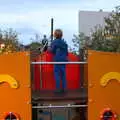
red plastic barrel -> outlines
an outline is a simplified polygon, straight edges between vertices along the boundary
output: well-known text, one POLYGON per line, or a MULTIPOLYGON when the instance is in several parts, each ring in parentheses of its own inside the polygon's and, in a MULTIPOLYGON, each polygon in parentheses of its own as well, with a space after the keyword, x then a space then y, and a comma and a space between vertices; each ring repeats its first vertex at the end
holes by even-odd
MULTIPOLYGON (((33 89, 37 90, 41 90, 39 89, 46 90, 54 90, 55 88, 55 82, 53 69, 53 65, 47 64, 48 65, 43 64, 45 65, 34 65, 34 80, 35 84, 34 82, 35 88, 33 89), (42 89, 41 87, 42 84, 42 89)), ((80 86, 80 65, 74 64, 68 64, 70 65, 66 65, 66 72, 67 84, 67 88, 70 89, 78 89, 80 86)), ((38 56, 35 61, 38 62, 42 61, 47 62, 52 62, 53 57, 51 53, 47 52, 43 53, 43 54, 38 56)), ((78 57, 75 55, 71 53, 69 53, 68 57, 69 61, 78 61, 78 57)))

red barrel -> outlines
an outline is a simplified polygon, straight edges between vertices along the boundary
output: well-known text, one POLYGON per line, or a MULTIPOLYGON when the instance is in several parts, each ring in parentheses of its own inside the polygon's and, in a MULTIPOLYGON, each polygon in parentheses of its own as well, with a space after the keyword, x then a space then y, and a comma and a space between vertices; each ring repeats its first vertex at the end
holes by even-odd
MULTIPOLYGON (((43 64, 45 65, 34 65, 34 80, 35 84, 34 82, 35 87, 34 85, 35 90, 41 90, 39 89, 46 90, 54 90, 55 88, 55 81, 54 76, 53 65, 47 64, 48 65, 43 64), (42 89, 41 87, 42 85, 42 89)), ((80 65, 74 64, 70 64, 66 65, 66 70, 67 84, 67 88, 70 89, 78 89, 80 86, 80 65)), ((38 62, 38 61, 51 62, 53 61, 53 55, 51 53, 47 52, 43 53, 43 54, 38 56, 35 61, 38 62)), ((74 61, 78 61, 78 57, 75 55, 71 53, 69 53, 68 56, 69 61, 76 62, 74 61)))

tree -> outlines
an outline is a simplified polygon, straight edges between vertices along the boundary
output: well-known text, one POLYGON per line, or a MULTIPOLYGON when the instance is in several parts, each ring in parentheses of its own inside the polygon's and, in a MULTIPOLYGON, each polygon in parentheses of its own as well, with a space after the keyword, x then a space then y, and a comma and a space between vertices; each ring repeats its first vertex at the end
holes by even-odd
POLYGON ((29 45, 25 46, 26 50, 30 50, 31 54, 31 58, 33 59, 37 56, 42 53, 44 49, 43 50, 44 44, 45 41, 42 40, 49 40, 45 37, 47 36, 45 34, 42 39, 39 34, 35 34, 35 35, 32 39, 31 37, 31 41, 32 41, 29 45))
POLYGON ((116 11, 111 13, 108 18, 107 16, 105 19, 105 27, 103 28, 99 26, 97 29, 95 28, 96 29, 95 32, 92 33, 92 39, 91 46, 88 47, 95 50, 107 51, 114 52, 120 52, 120 6, 118 6, 117 8, 116 6, 116 11))
POLYGON ((87 39, 84 33, 80 33, 79 35, 74 35, 74 38, 72 39, 74 47, 75 48, 71 49, 72 52, 76 54, 79 54, 80 50, 80 49, 84 49, 86 45, 87 39))
POLYGON ((40 35, 38 34, 34 34, 36 35, 32 38, 31 39, 31 43, 28 45, 31 52, 32 51, 39 50, 39 48, 40 48, 42 44, 41 43, 40 35))
MULTIPOLYGON (((91 35, 89 40, 84 37, 85 38, 84 41, 85 39, 85 44, 83 44, 84 47, 83 48, 91 49, 96 50, 103 51, 116 52, 120 52, 120 6, 117 6, 115 11, 112 12, 109 16, 105 18, 105 26, 103 27, 102 28, 99 24, 99 26, 95 26, 94 30, 92 31, 92 35, 91 35)), ((81 34, 77 36, 79 37, 75 37, 74 35, 74 41, 72 42, 77 43, 73 46, 77 47, 75 46, 79 44, 81 45, 79 46, 83 45, 81 43, 83 40, 81 35, 81 34)))
POLYGON ((8 29, 3 31, 1 29, 0 32, 0 44, 4 44, 5 45, 4 48, 1 49, 1 53, 4 53, 2 52, 7 53, 21 50, 19 49, 19 45, 20 43, 18 41, 18 33, 11 28, 8 29))
POLYGON ((48 46, 48 39, 46 35, 43 36, 43 38, 40 38, 39 34, 35 34, 35 37, 30 39, 33 41, 29 44, 31 52, 33 50, 41 50, 43 47, 48 46))
POLYGON ((31 51, 38 50, 40 49, 42 45, 40 44, 42 43, 35 41, 37 42, 34 42, 30 43, 30 49, 31 51))

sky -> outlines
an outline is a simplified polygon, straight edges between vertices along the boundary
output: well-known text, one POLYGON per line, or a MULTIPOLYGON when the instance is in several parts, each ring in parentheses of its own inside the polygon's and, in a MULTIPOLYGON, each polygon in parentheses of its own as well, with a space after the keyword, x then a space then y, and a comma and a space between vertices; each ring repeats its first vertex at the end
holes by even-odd
POLYGON ((29 39, 34 38, 35 34, 39 34, 42 38, 43 34, 47 34, 47 36, 50 36, 50 22, 51 18, 54 18, 54 29, 59 28, 61 28, 63 30, 64 34, 64 39, 69 43, 67 44, 71 43, 72 37, 73 39, 73 34, 78 34, 78 12, 81 10, 94 11, 98 11, 101 9, 103 9, 103 11, 110 11, 114 10, 114 7, 120 5, 120 0, 0 0, 0 28, 3 29, 12 28, 18 32, 19 34, 19 38, 21 43, 26 44, 30 43, 32 41, 29 39))

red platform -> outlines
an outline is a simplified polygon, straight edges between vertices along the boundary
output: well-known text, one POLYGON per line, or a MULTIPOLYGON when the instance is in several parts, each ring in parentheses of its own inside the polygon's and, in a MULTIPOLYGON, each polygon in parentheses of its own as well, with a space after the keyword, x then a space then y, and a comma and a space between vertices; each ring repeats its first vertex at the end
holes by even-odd
MULTIPOLYGON (((39 89, 46 90, 54 90, 55 88, 55 82, 53 69, 53 65, 47 65, 49 64, 45 65, 45 64, 43 65, 34 65, 34 83, 35 81, 34 86, 35 84, 34 89, 37 90, 41 90, 39 89), (40 79, 42 80, 42 88, 40 88, 41 85, 39 84, 41 84, 40 79), (41 75, 40 73, 41 70, 41 75)), ((70 64, 68 65, 66 65, 66 69, 67 83, 67 88, 70 89, 76 89, 80 88, 80 65, 70 64)), ((38 62, 42 61, 47 62, 52 62, 52 58, 53 58, 52 54, 48 52, 46 52, 43 54, 38 56, 35 61, 37 62, 40 61, 38 62)), ((78 57, 71 53, 69 53, 68 57, 69 61, 78 61, 78 57)))

